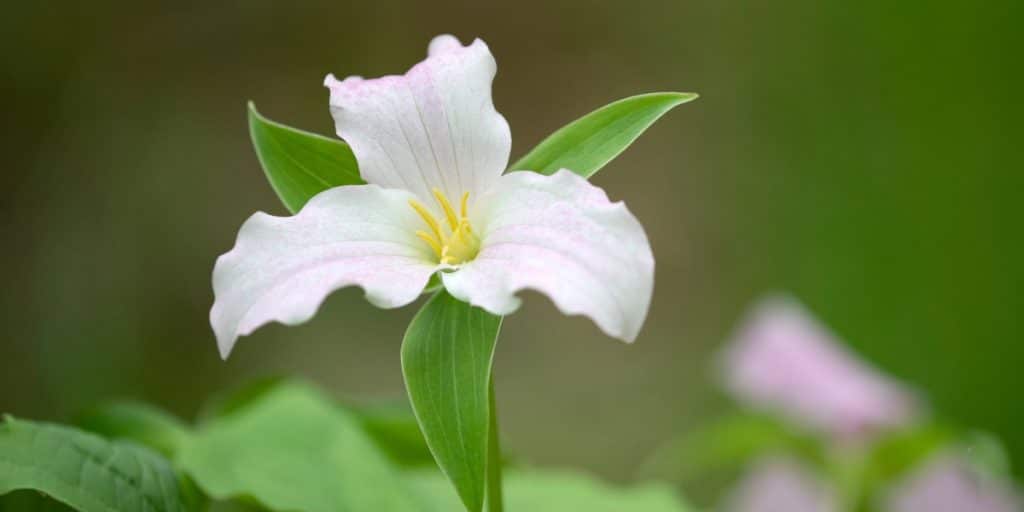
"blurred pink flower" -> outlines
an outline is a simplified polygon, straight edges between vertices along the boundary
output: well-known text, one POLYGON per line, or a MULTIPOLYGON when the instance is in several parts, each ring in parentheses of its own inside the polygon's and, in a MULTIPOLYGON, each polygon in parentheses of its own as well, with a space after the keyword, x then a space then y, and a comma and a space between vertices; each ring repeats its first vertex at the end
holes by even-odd
POLYGON ((726 499, 723 511, 728 512, 838 512, 839 508, 834 494, 810 472, 792 460, 780 458, 769 458, 758 462, 726 499))
MULTIPOLYGON (((948 454, 940 454, 899 483, 885 498, 881 510, 889 512, 1024 512, 1024 502, 1015 489, 1005 481, 984 477, 963 460, 948 454)), ((836 493, 798 463, 785 458, 768 458, 758 462, 727 497, 722 508, 723 512, 838 512, 840 508, 836 493)))
POLYGON ((795 422, 843 438, 861 438, 880 429, 903 425, 912 421, 919 410, 914 396, 900 385, 869 366, 850 352, 835 337, 795 300, 787 297, 770 297, 757 304, 724 354, 722 369, 726 387, 737 398, 751 406, 781 414, 795 422))
POLYGON ((884 510, 895 512, 1019 512, 1024 510, 1024 503, 1014 489, 1005 482, 981 475, 962 460, 947 453, 933 458, 931 462, 912 474, 889 495, 884 510))

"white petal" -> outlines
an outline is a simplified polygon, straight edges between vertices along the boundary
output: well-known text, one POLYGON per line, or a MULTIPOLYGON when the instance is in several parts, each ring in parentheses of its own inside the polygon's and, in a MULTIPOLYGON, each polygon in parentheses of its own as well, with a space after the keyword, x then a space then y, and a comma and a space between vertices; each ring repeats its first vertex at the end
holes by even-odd
POLYGON ((242 225, 234 249, 218 258, 213 275, 215 302, 209 315, 222 357, 227 357, 237 339, 272 321, 293 325, 309 320, 329 293, 343 287, 357 285, 365 290, 367 300, 381 308, 400 307, 416 299, 437 267, 430 260, 430 248, 414 237, 420 221, 407 202, 413 196, 405 191, 383 189, 375 185, 332 188, 313 197, 300 212, 291 217, 277 217, 257 212, 242 225))
POLYGON ((330 90, 330 104, 338 135, 350 144, 359 164, 361 175, 367 182, 411 191, 432 205, 431 188, 438 187, 456 202, 467 190, 474 199, 494 183, 507 166, 511 141, 508 123, 494 108, 491 95, 491 85, 497 66, 486 44, 479 39, 464 47, 454 37, 446 35, 435 38, 430 45, 428 58, 413 67, 404 76, 387 76, 369 81, 355 76, 339 82, 332 74, 326 77, 325 84, 330 90))
POLYGON ((654 259, 646 236, 639 222, 622 203, 611 203, 603 191, 570 171, 562 170, 550 177, 530 172, 515 172, 502 176, 493 189, 481 198, 471 216, 481 235, 482 245, 477 257, 456 271, 443 275, 444 284, 452 295, 496 314, 509 314, 521 304, 515 293, 524 289, 534 289, 548 296, 563 313, 588 315, 608 335, 630 342, 635 339, 646 316, 653 288, 654 259))
POLYGON ((774 410, 801 424, 854 440, 873 433, 881 428, 900 426, 912 421, 918 411, 914 396, 898 383, 875 370, 847 350, 827 329, 819 323, 796 301, 787 297, 773 297, 762 301, 755 307, 724 354, 723 371, 726 386, 738 398, 756 407, 774 410))
POLYGON ((811 473, 798 463, 784 458, 771 458, 758 462, 729 495, 723 508, 727 512, 836 512, 840 509, 835 494, 811 473))

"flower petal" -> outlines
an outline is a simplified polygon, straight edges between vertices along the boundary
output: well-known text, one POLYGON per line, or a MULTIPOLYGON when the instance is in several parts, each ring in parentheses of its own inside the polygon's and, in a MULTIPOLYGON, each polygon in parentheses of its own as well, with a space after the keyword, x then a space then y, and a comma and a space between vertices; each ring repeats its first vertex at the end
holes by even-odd
POLYGON ((367 300, 381 308, 400 307, 416 299, 437 267, 431 260, 430 248, 414 237, 420 221, 408 204, 413 195, 403 191, 383 189, 375 185, 335 187, 316 195, 293 217, 277 217, 257 212, 242 225, 234 249, 218 258, 213 275, 215 302, 209 315, 222 357, 227 357, 237 339, 274 320, 291 326, 309 320, 329 293, 343 287, 357 285, 365 290, 367 300))
POLYGON ((915 397, 900 385, 869 366, 847 350, 825 327, 821 325, 796 301, 787 297, 771 297, 758 304, 724 354, 722 370, 727 388, 738 398, 758 407, 775 410, 802 424, 840 436, 854 439, 871 434, 881 428, 901 426, 912 421, 918 412, 915 397))
POLYGON ((482 198, 471 215, 481 237, 481 249, 477 257, 454 272, 442 274, 444 284, 452 295, 496 314, 508 314, 518 308, 520 301, 514 294, 522 289, 534 289, 548 296, 563 313, 588 315, 608 335, 630 342, 635 339, 646 316, 653 288, 654 259, 646 236, 639 222, 622 203, 611 203, 603 191, 568 170, 561 170, 549 177, 530 172, 515 172, 502 176, 493 189, 482 198))
POLYGON ((330 104, 338 135, 348 142, 356 155, 362 177, 368 182, 387 187, 409 190, 429 204, 433 201, 430 191, 436 186, 456 201, 467 191, 475 198, 497 180, 508 163, 511 139, 508 123, 494 108, 491 95, 491 85, 497 66, 486 44, 478 39, 465 48, 451 35, 442 35, 430 42, 429 56, 404 75, 365 80, 359 77, 350 77, 340 81, 328 74, 324 83, 330 90, 330 104))

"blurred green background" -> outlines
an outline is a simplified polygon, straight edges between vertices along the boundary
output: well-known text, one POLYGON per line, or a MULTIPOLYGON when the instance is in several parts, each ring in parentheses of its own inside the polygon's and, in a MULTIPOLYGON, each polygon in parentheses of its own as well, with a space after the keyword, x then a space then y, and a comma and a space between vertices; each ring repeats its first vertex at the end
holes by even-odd
POLYGON ((430 37, 445 32, 487 40, 499 63, 494 101, 512 125, 514 158, 564 123, 619 97, 657 90, 697 91, 703 97, 672 112, 594 180, 616 199, 624 199, 648 229, 658 262, 655 298, 644 332, 633 347, 606 338, 588 320, 561 317, 541 295, 528 294, 524 308, 506 321, 496 367, 502 427, 511 449, 537 464, 582 466, 611 478, 626 479, 659 443, 723 409, 708 365, 747 305, 765 291, 790 290, 872 362, 923 391, 942 417, 995 432, 1006 440, 1020 468, 1024 460, 1022 243, 1021 2, 747 2, 600 2, 342 2, 11 2, 0 20, 3 122, 0 221, 3 230, 0 355, 0 411, 37 419, 61 420, 101 398, 128 397, 152 401, 188 418, 212 391, 268 374, 301 375, 344 397, 402 397, 398 353, 402 333, 415 310, 376 311, 352 289, 334 294, 313 322, 299 328, 270 326, 241 341, 229 362, 220 361, 207 321, 213 260, 231 247, 240 223, 256 210, 285 213, 263 176, 248 139, 244 103, 250 99, 270 118, 325 134, 333 133, 322 76, 399 74, 423 57, 430 37))

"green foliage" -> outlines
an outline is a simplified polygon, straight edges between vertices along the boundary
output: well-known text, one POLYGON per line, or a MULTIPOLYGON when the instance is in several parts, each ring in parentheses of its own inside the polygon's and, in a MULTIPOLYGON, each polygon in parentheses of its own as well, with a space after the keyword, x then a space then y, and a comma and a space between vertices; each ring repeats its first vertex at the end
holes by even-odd
POLYGON ((236 388, 217 392, 205 401, 198 414, 197 423, 202 425, 214 420, 228 416, 243 410, 259 401, 282 386, 295 385, 299 384, 286 378, 277 376, 259 378, 236 388))
POLYGON ((320 192, 333 187, 364 183, 360 177, 356 160, 348 145, 339 139, 325 137, 286 126, 263 117, 251 102, 247 105, 251 138, 260 162, 273 188, 287 208, 293 213, 298 212, 308 200, 320 192))
POLYGON ((0 496, 0 512, 70 512, 76 510, 35 490, 19 490, 0 496))
MULTIPOLYGON (((567 511, 612 512, 632 511, 641 512, 686 512, 692 510, 681 502, 677 495, 670 487, 660 484, 649 484, 633 487, 613 487, 581 474, 561 471, 518 470, 508 472, 505 479, 506 510, 510 512, 563 512, 567 511)), ((435 471, 410 472, 410 479, 423 497, 435 503, 437 510, 452 511, 460 508, 460 500, 445 480, 435 471)))
POLYGON ((416 419, 407 402, 399 402, 379 403, 353 407, 352 411, 357 417, 363 428, 377 443, 380 448, 396 463, 402 466, 434 466, 435 462, 423 437, 416 419))
MULTIPOLYGON (((92 434, 62 426, 18 420, 8 417, 0 426, 0 495, 16 490, 30 489, 44 493, 83 512, 185 512, 195 506, 180 484, 177 476, 165 459, 143 447, 123 442, 112 442, 92 434)), ((53 504, 38 504, 41 510, 53 510, 53 504)), ((28 499, 22 494, 12 499, 28 499)))
POLYGON ((697 99, 697 94, 668 92, 644 94, 625 98, 609 104, 578 119, 558 130, 548 137, 526 155, 510 166, 509 170, 529 170, 548 175, 562 168, 568 169, 584 177, 589 178, 633 143, 643 132, 663 115, 676 106, 697 99))
MULTIPOLYGON (((379 448, 395 463, 402 466, 434 465, 433 458, 420 431, 415 417, 406 400, 377 402, 362 404, 351 401, 345 401, 337 406, 357 419, 363 429, 376 443, 379 448)), ((281 387, 299 385, 296 381, 281 377, 276 376, 262 378, 239 387, 215 394, 203 405, 199 414, 198 423, 202 425, 219 418, 223 418, 244 410, 281 387)))
POLYGON ((490 395, 492 358, 502 319, 460 301, 441 290, 417 314, 407 330, 402 347, 402 367, 411 403, 427 443, 441 469, 454 485, 466 508, 472 511, 480 511, 484 504, 488 465, 501 456, 488 453, 491 414, 490 395))
MULTIPOLYGON (((449 512, 462 509, 465 503, 446 477, 433 466, 411 411, 400 404, 388 403, 341 407, 304 384, 282 379, 268 379, 215 397, 205 409, 205 420, 193 430, 169 414, 145 404, 118 402, 97 406, 79 417, 80 423, 108 436, 135 440, 166 448, 180 474, 161 456, 133 443, 110 441, 70 428, 9 419, 0 429, 0 511, 39 512, 189 511, 224 512, 416 511, 449 512), (388 460, 387 454, 404 463, 400 466, 388 460), (214 500, 198 495, 199 488, 214 500)), ((565 510, 663 512, 689 512, 669 487, 653 484, 631 487, 613 487, 578 473, 519 469, 508 474, 504 496, 509 511, 560 511, 565 510)), ((450 298, 436 299, 425 312, 463 331, 478 320, 465 321, 463 315, 486 315, 450 298)), ((481 319, 489 336, 429 338, 458 342, 458 346, 469 350, 468 340, 493 344, 500 318, 481 319)), ((486 401, 491 388, 483 387, 486 401)))
POLYGON ((101 404, 91 408, 79 415, 75 422, 78 427, 111 439, 125 439, 134 441, 154 449, 166 456, 173 456, 183 443, 187 442, 189 434, 187 426, 177 418, 160 409, 144 403, 126 401, 101 404))
POLYGON ((270 509, 280 511, 325 512, 365 511, 413 511, 421 509, 406 490, 397 471, 362 430, 357 419, 308 387, 296 384, 282 384, 259 395, 258 399, 228 415, 210 421, 200 429, 178 456, 178 463, 208 495, 220 500, 238 497, 250 497, 270 509))

